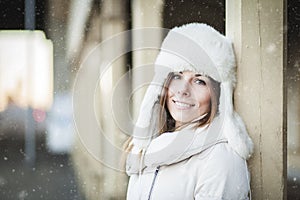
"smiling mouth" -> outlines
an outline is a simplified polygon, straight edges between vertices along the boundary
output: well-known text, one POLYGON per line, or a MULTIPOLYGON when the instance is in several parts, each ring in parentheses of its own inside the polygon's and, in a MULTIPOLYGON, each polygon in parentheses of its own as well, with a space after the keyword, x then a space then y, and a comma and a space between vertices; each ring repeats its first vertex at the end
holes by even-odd
POLYGON ((185 108, 189 108, 195 106, 195 104, 190 104, 177 101, 173 100, 172 100, 175 104, 181 107, 185 108))

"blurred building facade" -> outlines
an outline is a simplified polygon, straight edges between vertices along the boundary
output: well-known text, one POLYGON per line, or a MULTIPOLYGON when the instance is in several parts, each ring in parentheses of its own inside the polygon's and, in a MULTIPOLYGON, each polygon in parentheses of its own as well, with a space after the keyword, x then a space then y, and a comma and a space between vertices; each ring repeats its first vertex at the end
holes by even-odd
MULTIPOLYGON (((68 116, 74 117, 73 129, 59 129, 65 133, 69 132, 62 151, 70 153, 79 187, 86 199, 125 199, 128 178, 119 164, 122 146, 130 134, 130 128, 119 124, 125 121, 129 123, 135 119, 146 87, 136 88, 135 85, 152 77, 154 71, 138 72, 140 66, 152 65, 159 49, 143 49, 132 51, 142 41, 148 39, 149 35, 144 35, 139 32, 127 32, 125 31, 156 27, 167 29, 191 22, 201 22, 210 24, 233 40, 237 56, 238 72, 238 83, 235 95, 236 108, 246 122, 247 128, 255 144, 255 153, 249 162, 251 174, 252 199, 299 199, 300 161, 300 102, 299 37, 299 9, 296 1, 272 0, 262 2, 229 0, 176 1, 172 0, 66 0, 48 0, 45 6, 44 28, 47 36, 52 40, 54 48, 54 98, 60 99, 67 98, 72 107, 68 112, 68 116), (124 99, 127 101, 116 101, 116 99, 124 99)), ((153 42, 158 44, 162 41, 164 34, 163 29, 159 29, 150 36, 153 42)), ((49 135, 48 140, 55 144, 62 140, 61 136, 49 135)), ((49 111, 54 116, 61 116, 53 109, 49 111)), ((2 122, 1 129, 6 128, 2 122)))

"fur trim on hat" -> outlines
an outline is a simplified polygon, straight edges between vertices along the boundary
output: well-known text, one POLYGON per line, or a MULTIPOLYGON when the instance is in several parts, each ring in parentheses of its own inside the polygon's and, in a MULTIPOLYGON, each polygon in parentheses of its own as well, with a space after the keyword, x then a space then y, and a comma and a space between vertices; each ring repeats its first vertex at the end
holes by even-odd
POLYGON ((164 82, 169 72, 191 70, 208 76, 221 83, 221 90, 219 110, 220 115, 223 119, 223 125, 221 129, 222 133, 228 140, 229 145, 242 157, 245 159, 249 158, 253 150, 253 144, 247 132, 244 124, 241 118, 234 112, 232 99, 233 91, 236 80, 236 67, 234 51, 230 40, 211 27, 205 24, 195 23, 191 23, 180 27, 176 27, 171 30, 163 41, 160 52, 155 63, 155 74, 152 83, 148 88, 143 100, 137 122, 134 131, 134 144, 142 148, 146 148, 155 133, 153 125, 159 115, 155 108, 159 96, 164 82))
POLYGON ((213 28, 205 24, 196 23, 192 23, 182 26, 173 28, 168 34, 162 43, 161 50, 155 62, 156 66, 167 66, 177 71, 182 70, 186 68, 193 69, 199 72, 203 72, 209 75, 216 80, 220 82, 228 81, 235 84, 235 65, 236 67, 235 57, 231 41, 213 28), (212 74, 211 71, 216 70, 209 67, 216 67, 218 74, 212 74), (199 58, 203 58, 201 54, 205 54, 208 57, 204 61, 199 58), (207 68, 206 65, 210 65, 207 68))

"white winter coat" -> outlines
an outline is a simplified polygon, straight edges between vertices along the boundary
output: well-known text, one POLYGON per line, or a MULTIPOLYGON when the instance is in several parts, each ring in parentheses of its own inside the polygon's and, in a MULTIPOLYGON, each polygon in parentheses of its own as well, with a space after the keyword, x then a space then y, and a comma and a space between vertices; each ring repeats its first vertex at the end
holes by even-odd
POLYGON ((229 146, 225 137, 219 134, 218 120, 214 120, 214 122, 209 126, 202 127, 195 130, 191 126, 175 132, 165 133, 152 140, 147 149, 144 150, 134 147, 127 160, 127 173, 130 177, 127 194, 127 200, 142 200, 146 199, 161 200, 219 200, 223 199, 227 200, 232 199, 237 200, 244 199, 248 199, 249 185, 249 176, 246 161, 241 157, 229 146), (143 152, 142 157, 139 152, 143 152))

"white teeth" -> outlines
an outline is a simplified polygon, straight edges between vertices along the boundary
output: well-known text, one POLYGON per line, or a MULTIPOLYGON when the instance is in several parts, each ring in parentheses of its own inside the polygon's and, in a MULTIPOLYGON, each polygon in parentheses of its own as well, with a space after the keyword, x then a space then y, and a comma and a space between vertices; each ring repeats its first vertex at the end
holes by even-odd
POLYGON ((180 102, 175 101, 175 104, 182 107, 192 107, 193 105, 180 102))

